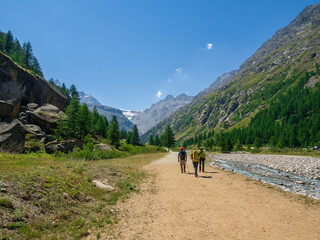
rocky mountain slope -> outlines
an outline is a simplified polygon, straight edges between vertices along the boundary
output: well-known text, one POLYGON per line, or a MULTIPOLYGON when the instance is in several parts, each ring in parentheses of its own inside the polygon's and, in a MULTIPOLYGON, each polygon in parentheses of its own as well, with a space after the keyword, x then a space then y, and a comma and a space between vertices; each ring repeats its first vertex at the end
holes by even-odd
POLYGON ((262 109, 267 108, 273 98, 283 93, 296 82, 290 77, 307 70, 315 70, 315 65, 320 62, 320 4, 316 4, 305 8, 288 26, 276 32, 272 38, 264 43, 253 55, 242 64, 238 72, 223 86, 199 99, 198 97, 191 103, 183 107, 169 117, 162 121, 155 127, 147 132, 142 138, 146 140, 150 134, 157 134, 163 131, 166 125, 170 124, 177 135, 178 140, 183 140, 200 133, 215 129, 215 130, 232 128, 246 126, 254 115, 262 109))
POLYGON ((82 91, 79 93, 80 97, 80 103, 86 103, 91 111, 95 105, 99 113, 107 117, 108 121, 110 122, 114 114, 116 116, 119 124, 119 127, 127 131, 131 131, 133 129, 134 125, 123 113, 120 109, 118 109, 107 106, 102 105, 98 100, 91 95, 87 94, 82 91))
POLYGON ((195 96, 197 97, 201 97, 214 91, 214 90, 219 88, 229 81, 229 80, 237 74, 239 70, 232 70, 232 71, 225 73, 217 78, 210 86, 202 91, 195 96))
POLYGON ((190 103, 194 98, 185 94, 181 94, 176 97, 169 95, 164 99, 152 105, 148 108, 142 111, 130 112, 124 110, 124 113, 130 118, 133 123, 137 125, 140 133, 143 134, 154 126, 162 120, 168 117, 182 107, 190 103))
POLYGON ((79 92, 80 99, 80 103, 83 104, 83 103, 90 104, 98 106, 98 105, 102 105, 98 100, 91 95, 89 94, 87 94, 82 91, 79 92))

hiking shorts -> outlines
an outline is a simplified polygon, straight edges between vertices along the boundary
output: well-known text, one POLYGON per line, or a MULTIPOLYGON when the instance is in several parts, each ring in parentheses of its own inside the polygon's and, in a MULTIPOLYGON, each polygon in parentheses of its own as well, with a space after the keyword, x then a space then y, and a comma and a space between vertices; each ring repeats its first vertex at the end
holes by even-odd
POLYGON ((185 165, 186 164, 186 160, 180 160, 180 165, 185 165))

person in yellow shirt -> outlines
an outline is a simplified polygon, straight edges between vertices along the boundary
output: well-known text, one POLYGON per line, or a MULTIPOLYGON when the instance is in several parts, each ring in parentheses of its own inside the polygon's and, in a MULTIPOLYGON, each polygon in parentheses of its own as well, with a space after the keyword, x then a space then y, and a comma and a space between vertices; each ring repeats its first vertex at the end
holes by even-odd
POLYGON ((191 155, 191 157, 194 169, 195 169, 195 177, 198 177, 198 171, 197 173, 198 165, 199 157, 198 150, 196 149, 194 149, 191 155))

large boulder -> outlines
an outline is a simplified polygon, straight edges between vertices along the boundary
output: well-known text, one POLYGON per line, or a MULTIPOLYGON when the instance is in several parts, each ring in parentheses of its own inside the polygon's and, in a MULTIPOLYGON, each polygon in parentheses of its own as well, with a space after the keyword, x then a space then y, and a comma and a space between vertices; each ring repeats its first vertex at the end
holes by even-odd
POLYGON ((43 137, 45 136, 44 131, 43 133, 41 129, 38 125, 30 124, 25 124, 25 127, 28 133, 32 134, 38 137, 43 137))
POLYGON ((2 122, 0 124, 0 149, 1 151, 17 153, 21 153, 25 150, 24 149, 25 138, 27 130, 23 124, 19 121, 19 120, 15 119, 10 123, 9 124, 2 122))
POLYGON ((53 105, 49 104, 44 104, 44 105, 40 107, 33 111, 28 111, 26 112, 28 116, 32 119, 35 124, 41 127, 42 131, 48 133, 52 132, 53 129, 57 127, 57 123, 59 119, 63 119, 66 117, 65 113, 59 110, 59 108, 53 105))
POLYGON ((37 75, 35 76, 30 72, 17 65, 6 55, 0 52, 0 119, 14 118, 19 112, 20 106, 25 106, 29 103, 35 103, 40 106, 46 103, 52 104, 56 106, 61 110, 67 105, 67 97, 43 78, 37 75))
POLYGON ((56 152, 61 151, 59 152, 67 153, 73 151, 73 147, 74 147, 72 142, 70 141, 65 141, 59 142, 56 140, 57 141, 50 142, 45 145, 45 151, 50 154, 56 152))

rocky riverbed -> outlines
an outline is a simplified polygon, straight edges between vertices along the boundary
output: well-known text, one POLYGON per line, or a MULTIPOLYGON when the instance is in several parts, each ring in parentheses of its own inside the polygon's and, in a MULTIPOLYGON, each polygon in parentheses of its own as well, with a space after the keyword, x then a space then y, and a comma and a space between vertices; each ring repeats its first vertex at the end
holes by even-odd
POLYGON ((236 154, 208 154, 212 161, 209 165, 222 169, 239 173, 243 175, 248 176, 266 183, 280 187, 281 189, 320 200, 320 159, 316 158, 295 156, 271 155, 236 154))
POLYGON ((320 158, 307 157, 303 156, 274 155, 240 154, 210 154, 210 159, 217 159, 225 161, 240 162, 254 164, 258 164, 269 168, 274 169, 288 173, 294 174, 299 176, 306 177, 311 179, 320 180, 320 158))

